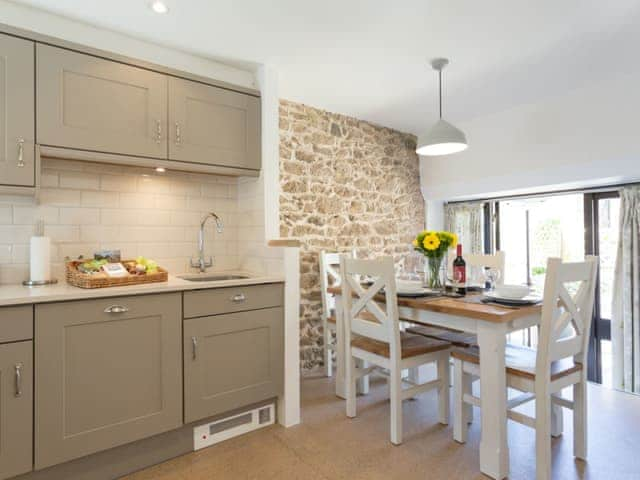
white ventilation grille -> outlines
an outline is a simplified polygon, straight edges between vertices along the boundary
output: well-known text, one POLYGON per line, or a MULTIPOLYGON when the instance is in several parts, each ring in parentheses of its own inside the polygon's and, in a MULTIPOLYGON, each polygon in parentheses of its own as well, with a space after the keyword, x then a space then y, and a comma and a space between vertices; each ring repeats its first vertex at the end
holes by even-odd
POLYGON ((273 424, 275 413, 274 403, 266 406, 261 407, 225 418, 206 424, 194 427, 194 450, 198 450, 245 433, 273 424))

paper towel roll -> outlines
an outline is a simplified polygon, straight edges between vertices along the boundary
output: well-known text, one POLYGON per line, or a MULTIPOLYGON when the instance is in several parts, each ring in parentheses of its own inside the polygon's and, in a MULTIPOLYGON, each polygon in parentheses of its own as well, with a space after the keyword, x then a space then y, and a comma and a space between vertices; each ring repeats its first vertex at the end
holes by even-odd
POLYGON ((50 240, 48 237, 38 236, 33 236, 30 241, 30 281, 43 281, 50 280, 50 240))

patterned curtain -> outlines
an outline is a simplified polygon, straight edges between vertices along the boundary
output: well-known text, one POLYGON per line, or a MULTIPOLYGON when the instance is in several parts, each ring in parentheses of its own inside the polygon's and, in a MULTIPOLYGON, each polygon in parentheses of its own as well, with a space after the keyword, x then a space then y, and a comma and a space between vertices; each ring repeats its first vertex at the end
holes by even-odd
POLYGON ((463 245, 463 252, 467 253, 480 254, 484 253, 484 242, 483 213, 484 203, 462 203, 458 204, 446 204, 444 207, 444 229, 458 234, 459 242, 463 245))
POLYGON ((635 187, 621 189, 619 245, 618 245, 614 283, 612 321, 613 387, 640 394, 640 264, 640 188, 635 187))

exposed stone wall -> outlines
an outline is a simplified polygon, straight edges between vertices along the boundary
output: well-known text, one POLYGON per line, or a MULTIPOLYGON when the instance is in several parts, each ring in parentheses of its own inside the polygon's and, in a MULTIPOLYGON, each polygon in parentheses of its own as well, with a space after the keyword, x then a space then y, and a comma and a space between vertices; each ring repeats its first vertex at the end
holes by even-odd
POLYGON ((322 365, 323 357, 318 255, 323 248, 329 251, 347 251, 355 248, 359 257, 393 255, 400 269, 404 257, 411 252, 410 242, 417 232, 424 228, 424 202, 420 189, 418 157, 415 152, 416 140, 414 136, 341 115, 331 113, 300 104, 282 100, 280 104, 280 228, 282 237, 295 237, 302 240, 301 263, 301 359, 304 370, 322 365))

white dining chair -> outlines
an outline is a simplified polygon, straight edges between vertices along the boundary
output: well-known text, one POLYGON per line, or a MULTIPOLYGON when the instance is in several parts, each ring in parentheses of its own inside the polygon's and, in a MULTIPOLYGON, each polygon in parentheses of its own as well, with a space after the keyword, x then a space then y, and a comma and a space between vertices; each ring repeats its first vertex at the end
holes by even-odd
MULTIPOLYGON (((586 366, 598 264, 597 257, 589 256, 584 262, 564 263, 558 258, 548 258, 538 345, 536 350, 508 344, 506 352, 507 383, 509 387, 522 393, 508 401, 508 418, 536 429, 536 479, 541 480, 551 479, 551 437, 553 433, 553 406, 573 409, 574 456, 585 460, 587 453, 587 370, 586 366), (535 399, 535 418, 513 409, 535 399), (561 390, 573 386, 573 400, 562 398, 561 390)), ((479 375, 479 353, 477 348, 453 350, 454 366, 454 439, 462 443, 466 442, 468 428, 464 410, 465 404, 480 406, 480 399, 474 396, 469 388, 468 375, 479 375)), ((480 395, 492 395, 491 390, 480 395)))
POLYGON ((335 297, 328 292, 328 288, 332 286, 337 287, 341 285, 340 266, 340 256, 345 255, 353 258, 357 257, 355 249, 349 252, 341 253, 321 251, 319 255, 320 284, 321 292, 322 309, 321 316, 324 340, 324 364, 326 376, 331 377, 333 373, 333 353, 336 348, 334 337, 336 332, 335 297))
POLYGON ((501 286, 504 282, 506 256, 504 251, 497 251, 493 254, 465 254, 464 257, 468 271, 472 268, 482 269, 489 268, 495 269, 499 271, 500 275, 496 283, 501 286))
POLYGON ((431 389, 438 389, 439 423, 449 424, 449 374, 448 363, 451 344, 447 342, 401 332, 398 314, 397 294, 393 259, 389 257, 372 260, 361 260, 341 257, 343 313, 345 324, 345 345, 347 350, 345 358, 346 414, 351 418, 356 416, 356 383, 358 379, 370 373, 375 369, 387 377, 389 383, 391 410, 390 441, 396 445, 402 444, 402 400, 414 397, 418 394, 431 389), (402 378, 402 370, 436 362, 437 368, 437 378, 422 384, 416 384, 402 378), (374 283, 368 287, 363 287, 358 280, 364 276, 374 278, 374 283), (377 303, 373 298, 379 294, 384 295, 384 304, 377 303), (403 383, 409 384, 407 389, 403 388, 403 383))

